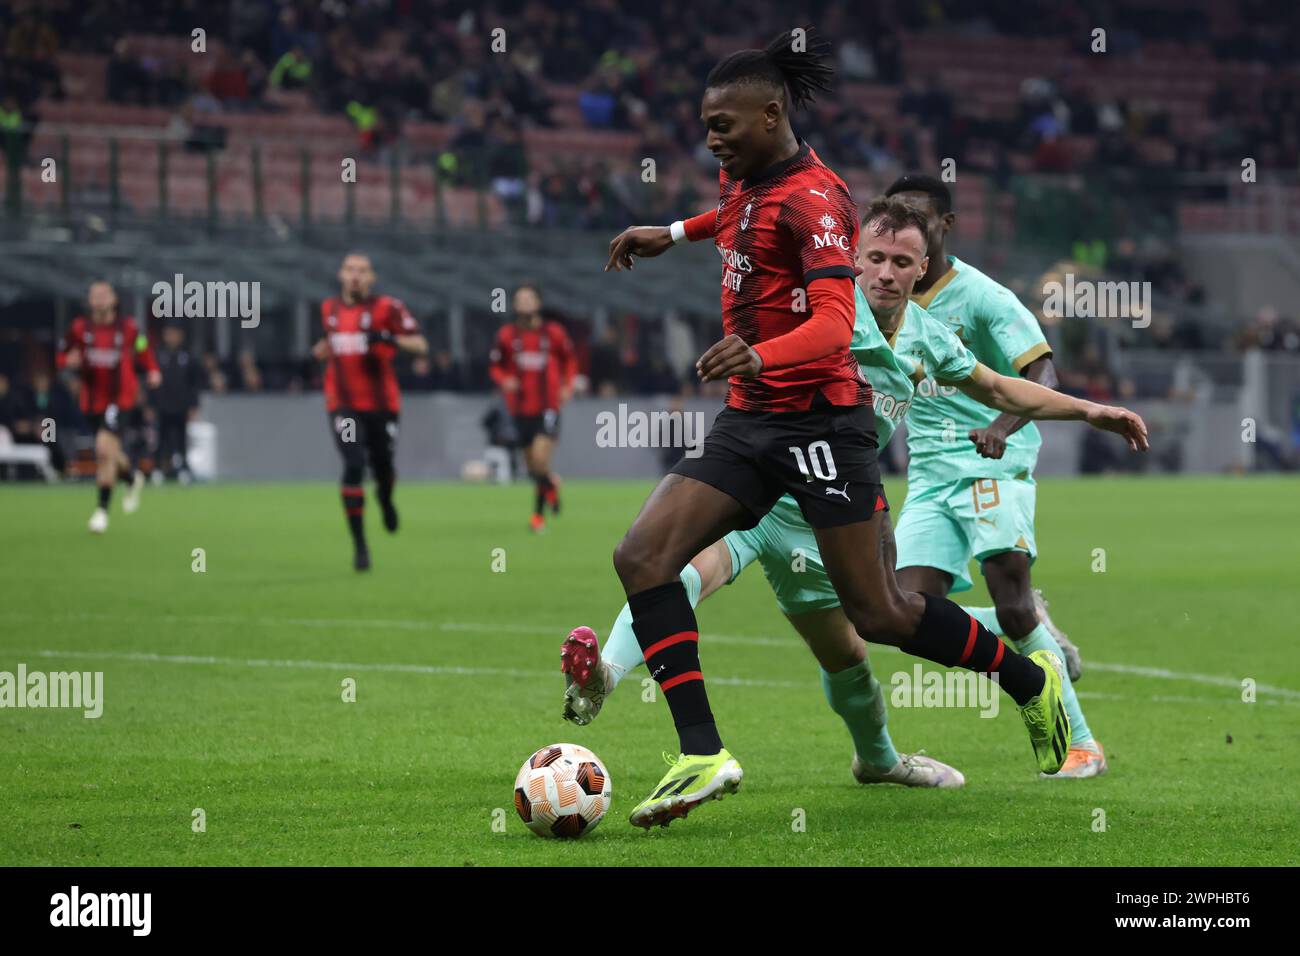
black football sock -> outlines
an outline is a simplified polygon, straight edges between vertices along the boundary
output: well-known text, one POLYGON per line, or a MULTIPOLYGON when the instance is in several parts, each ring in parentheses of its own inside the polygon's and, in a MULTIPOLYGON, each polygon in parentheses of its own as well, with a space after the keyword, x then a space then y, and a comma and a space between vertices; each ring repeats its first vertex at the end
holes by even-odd
POLYGON ((629 595, 628 604, 633 616, 632 627, 643 652, 650 675, 658 682, 671 711, 678 732, 681 752, 685 754, 712 755, 723 748, 709 705, 698 655, 698 634, 695 616, 684 586, 679 580, 629 595))
POLYGON ((356 550, 366 550, 366 545, 364 533, 364 489, 359 486, 343 485, 341 492, 342 501, 349 529, 353 539, 356 550))
POLYGON ((109 485, 101 485, 97 487, 98 495, 99 508, 106 510, 108 509, 112 493, 113 487, 110 483, 109 485))
POLYGON ((543 514, 544 506, 546 502, 546 491, 548 484, 548 479, 544 476, 533 475, 533 479, 535 483, 535 515, 540 516, 543 514))
POLYGON ((383 473, 376 477, 376 494, 382 509, 385 528, 390 532, 398 530, 398 517, 393 501, 393 493, 395 482, 395 476, 391 473, 383 473))
POLYGON ((1000 685, 1021 707, 1042 690, 1045 679, 1042 669, 1028 658, 1008 649, 994 634, 954 603, 946 599, 923 594, 925 609, 915 634, 900 646, 904 651, 946 666, 962 667, 977 672, 996 674, 1000 685))

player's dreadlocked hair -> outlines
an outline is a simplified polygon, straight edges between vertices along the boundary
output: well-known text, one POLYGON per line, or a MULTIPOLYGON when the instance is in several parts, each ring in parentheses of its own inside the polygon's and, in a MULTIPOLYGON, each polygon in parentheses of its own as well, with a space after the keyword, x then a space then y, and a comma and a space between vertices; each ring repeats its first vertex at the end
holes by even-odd
POLYGON ((919 173, 907 173, 900 177, 886 189, 885 196, 890 197, 902 192, 920 192, 928 195, 941 215, 946 214, 952 210, 951 194, 946 184, 936 177, 919 173))
POLYGON ((735 83, 763 83, 782 91, 783 97, 788 88, 790 101, 795 108, 801 108, 813 102, 817 91, 829 91, 834 69, 827 63, 830 45, 815 35, 812 27, 804 29, 801 53, 795 51, 795 36, 793 31, 783 31, 773 38, 765 48, 741 50, 720 61, 707 76, 706 87, 717 87, 735 83))

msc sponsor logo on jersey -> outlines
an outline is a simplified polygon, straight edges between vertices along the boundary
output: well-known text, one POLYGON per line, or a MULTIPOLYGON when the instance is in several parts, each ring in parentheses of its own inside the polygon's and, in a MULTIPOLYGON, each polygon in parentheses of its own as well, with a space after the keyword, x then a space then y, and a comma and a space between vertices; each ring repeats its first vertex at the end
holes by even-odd
POLYGON ((835 229, 837 224, 835 219, 827 213, 820 218, 819 223, 824 231, 821 235, 813 235, 814 249, 820 249, 833 245, 844 251, 850 251, 850 243, 848 237, 844 235, 833 234, 831 230, 835 229))
POLYGON ((337 356, 356 355, 366 354, 368 350, 368 340, 366 332, 331 332, 328 337, 331 351, 337 356))

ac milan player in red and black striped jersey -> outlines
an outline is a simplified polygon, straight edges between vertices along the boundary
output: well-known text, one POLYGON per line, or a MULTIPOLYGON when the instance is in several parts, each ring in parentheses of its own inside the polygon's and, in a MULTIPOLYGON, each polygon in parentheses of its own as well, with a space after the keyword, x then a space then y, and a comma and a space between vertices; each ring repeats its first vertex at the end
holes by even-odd
POLYGON ((550 468, 552 451, 559 434, 560 409, 570 398, 577 369, 575 350, 562 324, 543 317, 541 296, 533 285, 522 285, 516 291, 512 300, 517 319, 499 330, 490 357, 490 375, 502 392, 515 426, 517 447, 523 448, 526 464, 536 488, 535 507, 530 526, 534 532, 544 531, 544 507, 549 506, 555 515, 560 511, 558 477, 550 468))
POLYGON ((130 514, 137 510, 145 478, 124 452, 122 435, 139 427, 140 387, 136 366, 138 361, 147 371, 147 386, 155 389, 162 381, 155 355, 133 317, 118 315, 116 292, 107 281, 95 281, 88 291, 89 318, 78 316, 68 328, 62 348, 56 357, 57 366, 80 374, 80 406, 94 434, 97 469, 97 505, 88 524, 90 531, 103 534, 108 528, 108 509, 115 480, 120 477, 130 487, 123 499, 123 511, 130 514))
POLYGON ((393 362, 399 351, 425 355, 429 348, 416 320, 401 301, 391 296, 371 294, 375 276, 369 257, 359 252, 346 255, 339 270, 340 295, 326 300, 321 307, 323 338, 314 346, 313 355, 327 362, 323 388, 333 436, 344 462, 341 497, 353 544, 355 569, 369 570, 370 557, 364 530, 364 478, 367 460, 373 476, 386 530, 396 532, 399 521, 393 498, 396 475, 394 458, 401 398, 393 362))
MULTIPOLYGON (((1001 687, 1019 703, 1042 770, 1059 771, 1069 730, 1053 658, 1027 658, 1008 650, 985 627, 948 600, 900 590, 894 575, 893 538, 878 467, 871 391, 849 349, 855 322, 854 284, 858 213, 846 186, 791 129, 788 108, 802 106, 829 83, 826 47, 802 29, 779 35, 764 49, 739 51, 720 62, 708 76, 701 109, 709 148, 720 164, 720 198, 716 210, 669 227, 631 227, 611 242, 607 271, 633 267, 633 256, 657 256, 681 241, 712 238, 721 259, 723 339, 703 353, 696 366, 701 381, 728 379, 729 396, 697 458, 684 458, 651 494, 615 552, 614 561, 632 613, 632 626, 652 676, 660 683, 678 731, 681 753, 659 784, 630 814, 634 826, 665 825, 701 802, 736 790, 743 776, 738 762, 724 749, 705 694, 694 609, 679 573, 695 554, 733 530, 752 528, 783 494, 791 494, 814 531, 823 564, 848 618, 865 640, 894 645, 943 665, 997 673, 1001 687)), ((597 648, 574 632, 562 648, 562 669, 577 683, 601 674, 597 648)), ((858 645, 819 649, 829 674, 861 660, 858 645)))

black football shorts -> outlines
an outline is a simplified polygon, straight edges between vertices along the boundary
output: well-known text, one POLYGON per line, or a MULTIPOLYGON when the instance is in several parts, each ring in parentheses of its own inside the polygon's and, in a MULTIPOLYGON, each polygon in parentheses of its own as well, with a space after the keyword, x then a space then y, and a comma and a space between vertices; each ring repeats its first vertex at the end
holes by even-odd
POLYGON ((87 423, 91 436, 96 435, 100 430, 104 430, 120 437, 125 434, 139 429, 141 425, 141 417, 140 410, 135 408, 121 409, 115 403, 107 407, 104 412, 86 414, 87 423))
POLYGON ((698 458, 683 458, 671 471, 709 484, 736 499, 752 514, 752 520, 742 530, 755 526, 783 494, 789 493, 797 501, 806 520, 814 528, 827 528, 868 520, 876 511, 887 508, 881 485, 874 414, 872 406, 826 406, 805 412, 754 412, 725 408, 717 417, 698 458))
POLYGON ((524 448, 531 446, 535 437, 541 435, 554 440, 558 440, 560 419, 559 412, 553 409, 548 409, 542 415, 520 416, 515 416, 514 420, 517 438, 517 447, 524 448))

